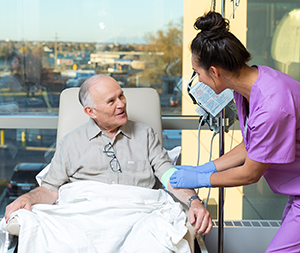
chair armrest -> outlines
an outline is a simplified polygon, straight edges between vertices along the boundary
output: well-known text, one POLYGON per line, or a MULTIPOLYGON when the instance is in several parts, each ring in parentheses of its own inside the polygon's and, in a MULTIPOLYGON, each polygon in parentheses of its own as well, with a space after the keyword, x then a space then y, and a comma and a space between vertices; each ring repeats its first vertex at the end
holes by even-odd
POLYGON ((8 223, 7 222, 7 226, 6 228, 9 234, 17 236, 19 236, 20 226, 18 222, 17 218, 13 217, 15 218, 10 219, 8 223))
POLYGON ((194 230, 194 228, 190 223, 188 220, 186 223, 187 231, 186 235, 184 237, 185 241, 186 239, 188 243, 191 251, 191 253, 195 253, 195 240, 196 234, 194 230))

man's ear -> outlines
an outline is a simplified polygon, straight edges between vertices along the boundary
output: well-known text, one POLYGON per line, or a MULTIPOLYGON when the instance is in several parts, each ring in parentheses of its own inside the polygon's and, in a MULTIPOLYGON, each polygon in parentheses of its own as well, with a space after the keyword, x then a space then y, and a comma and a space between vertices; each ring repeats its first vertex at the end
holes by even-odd
POLYGON ((220 77, 220 73, 219 69, 214 66, 210 66, 209 71, 213 77, 218 79, 220 77))
POLYGON ((86 106, 84 108, 84 112, 93 119, 96 117, 94 113, 94 112, 93 108, 86 106))

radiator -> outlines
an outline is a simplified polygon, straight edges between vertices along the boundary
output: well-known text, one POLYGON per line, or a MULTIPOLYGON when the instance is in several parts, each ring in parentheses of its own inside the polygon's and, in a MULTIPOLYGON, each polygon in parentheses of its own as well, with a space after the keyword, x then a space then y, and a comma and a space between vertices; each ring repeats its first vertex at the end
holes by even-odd
MULTIPOLYGON (((264 253, 280 226, 282 221, 274 220, 240 220, 238 221, 224 221, 223 242, 223 253, 264 253)), ((214 219, 213 224, 213 228, 211 232, 203 238, 206 249, 201 252, 218 253, 218 221, 214 219)))

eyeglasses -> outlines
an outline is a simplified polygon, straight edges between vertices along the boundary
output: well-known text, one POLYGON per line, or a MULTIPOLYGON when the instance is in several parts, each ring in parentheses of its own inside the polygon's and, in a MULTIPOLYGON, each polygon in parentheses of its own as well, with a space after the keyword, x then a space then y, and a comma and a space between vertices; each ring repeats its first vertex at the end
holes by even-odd
POLYGON ((197 74, 194 70, 193 73, 190 79, 187 84, 187 91, 194 104, 198 105, 204 112, 208 114, 207 110, 202 106, 190 92, 191 88, 192 88, 192 84, 194 80, 197 76, 199 76, 199 74, 197 74))
POLYGON ((197 104, 197 102, 195 98, 194 98, 190 92, 191 86, 193 82, 193 81, 198 75, 194 70, 193 73, 190 79, 187 84, 187 90, 189 95, 193 102, 193 104, 197 104))
POLYGON ((107 144, 104 148, 103 154, 104 152, 108 157, 113 158, 110 161, 110 167, 113 172, 117 172, 122 173, 121 168, 121 167, 117 158, 114 151, 112 146, 110 142, 109 144, 107 144))

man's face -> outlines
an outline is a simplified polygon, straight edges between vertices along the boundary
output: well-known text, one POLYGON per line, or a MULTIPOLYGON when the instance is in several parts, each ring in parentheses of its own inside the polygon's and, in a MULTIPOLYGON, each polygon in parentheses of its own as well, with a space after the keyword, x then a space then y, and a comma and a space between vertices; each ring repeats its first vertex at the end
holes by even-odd
POLYGON ((95 84, 90 88, 91 96, 94 101, 95 107, 91 109, 93 115, 90 115, 95 121, 102 130, 108 132, 116 132, 120 126, 126 124, 128 119, 126 109, 126 99, 121 88, 117 82, 113 78, 107 77, 101 77, 101 80, 95 84))

